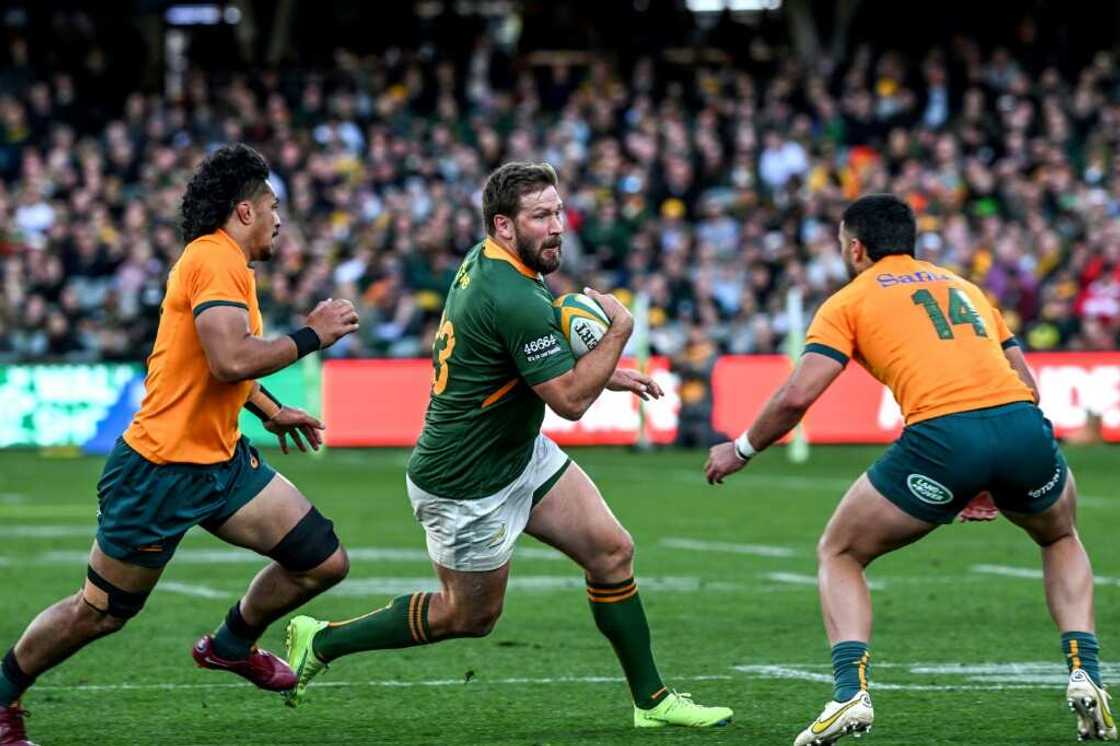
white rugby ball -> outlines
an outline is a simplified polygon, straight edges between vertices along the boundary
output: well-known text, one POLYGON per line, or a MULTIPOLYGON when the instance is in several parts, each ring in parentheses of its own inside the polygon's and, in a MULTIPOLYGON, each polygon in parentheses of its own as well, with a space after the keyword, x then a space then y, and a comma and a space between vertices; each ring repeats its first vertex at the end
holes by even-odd
POLYGON ((580 293, 568 293, 556 298, 552 304, 557 324, 577 359, 595 348, 610 326, 609 318, 598 303, 587 295, 580 293))

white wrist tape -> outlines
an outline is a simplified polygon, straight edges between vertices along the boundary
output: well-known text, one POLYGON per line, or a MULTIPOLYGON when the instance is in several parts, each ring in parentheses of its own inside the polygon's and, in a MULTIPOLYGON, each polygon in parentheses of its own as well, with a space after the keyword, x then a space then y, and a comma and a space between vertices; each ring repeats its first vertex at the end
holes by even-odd
POLYGON ((748 460, 752 457, 757 454, 756 450, 751 444, 748 438, 747 431, 745 431, 734 441, 734 445, 737 456, 744 461, 748 460))

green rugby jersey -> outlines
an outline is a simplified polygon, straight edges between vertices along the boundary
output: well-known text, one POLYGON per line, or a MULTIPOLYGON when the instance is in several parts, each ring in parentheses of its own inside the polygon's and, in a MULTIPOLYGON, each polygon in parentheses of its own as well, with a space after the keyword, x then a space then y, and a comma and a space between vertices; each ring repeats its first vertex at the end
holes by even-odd
POLYGON ((554 320, 551 294, 541 277, 489 238, 471 249, 454 278, 433 347, 433 382, 424 427, 408 464, 408 476, 423 490, 439 497, 468 500, 490 496, 515 480, 528 465, 544 416, 545 405, 531 387, 561 375, 573 367, 576 359, 554 320))

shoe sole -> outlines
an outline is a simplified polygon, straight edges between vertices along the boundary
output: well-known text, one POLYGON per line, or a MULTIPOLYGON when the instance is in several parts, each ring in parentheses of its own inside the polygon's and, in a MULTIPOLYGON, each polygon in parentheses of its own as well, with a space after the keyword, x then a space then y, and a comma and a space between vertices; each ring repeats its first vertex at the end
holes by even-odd
POLYGON ((1078 693, 1067 698, 1067 705, 1078 717, 1078 741, 1096 740, 1105 741, 1114 739, 1110 738, 1099 708, 1099 702, 1095 696, 1085 693, 1078 693))
POLYGON ((725 718, 712 723, 705 723, 690 725, 681 724, 662 721, 645 721, 639 724, 635 723, 635 728, 656 728, 681 727, 698 729, 709 728, 720 728, 725 727, 731 724, 733 718, 725 718))
POLYGON ((299 697, 297 693, 299 688, 300 671, 293 663, 291 656, 292 645, 295 631, 294 629, 295 625, 293 620, 286 625, 285 638, 285 659, 296 674, 297 678, 297 685, 283 694, 285 704, 290 707, 296 707, 299 703, 299 697))
MULTIPOLYGON (((287 706, 294 708, 301 703, 306 686, 304 686, 304 691, 300 690, 300 681, 302 677, 300 673, 302 666, 294 665, 292 658, 292 648, 297 632, 295 618, 287 624, 285 635, 285 659, 296 675, 297 681, 296 686, 284 692, 284 699, 287 706)), ((308 625, 311 629, 310 634, 311 638, 318 630, 312 625, 308 625)), ((310 649, 310 639, 306 646, 310 649)), ((309 649, 307 654, 312 654, 309 649)))
POLYGON ((861 722, 850 723, 846 725, 838 732, 824 738, 819 738, 813 741, 809 742, 808 746, 830 746, 846 736, 850 736, 856 739, 858 739, 872 730, 872 723, 861 722))

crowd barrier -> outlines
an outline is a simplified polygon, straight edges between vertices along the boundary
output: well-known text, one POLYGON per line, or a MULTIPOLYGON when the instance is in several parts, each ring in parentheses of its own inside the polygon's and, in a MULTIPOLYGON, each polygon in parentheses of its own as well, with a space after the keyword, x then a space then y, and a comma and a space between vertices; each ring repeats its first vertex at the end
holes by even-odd
MULTIPOLYGON (((5 416, 0 419, 0 446, 80 446, 91 452, 105 452, 124 428, 143 398, 143 368, 135 364, 0 365, 0 398, 5 416)), ((330 447, 412 446, 421 429, 432 380, 430 360, 329 360, 322 364, 307 358, 303 363, 264 379, 268 387, 283 401, 321 414, 327 426, 326 442, 330 447)), ((1098 417, 1105 441, 1120 442, 1120 352, 1066 353, 1030 353, 1026 357, 1038 380, 1043 409, 1060 437, 1084 427, 1092 415, 1098 417)), ((569 422, 548 411, 543 430, 563 445, 632 444, 643 430, 651 443, 672 443, 676 436, 681 401, 679 380, 666 358, 654 358, 649 366, 667 396, 639 407, 638 399, 626 393, 605 392, 579 422, 569 422)), ((803 426, 811 443, 886 443, 896 438, 904 423, 892 394, 853 363, 810 411, 803 426)), ((723 356, 715 365, 711 380, 713 429, 735 435, 751 422, 768 397, 790 372, 791 363, 785 356, 723 356)), ((273 440, 247 412, 241 420, 244 433, 267 446, 273 440)))

